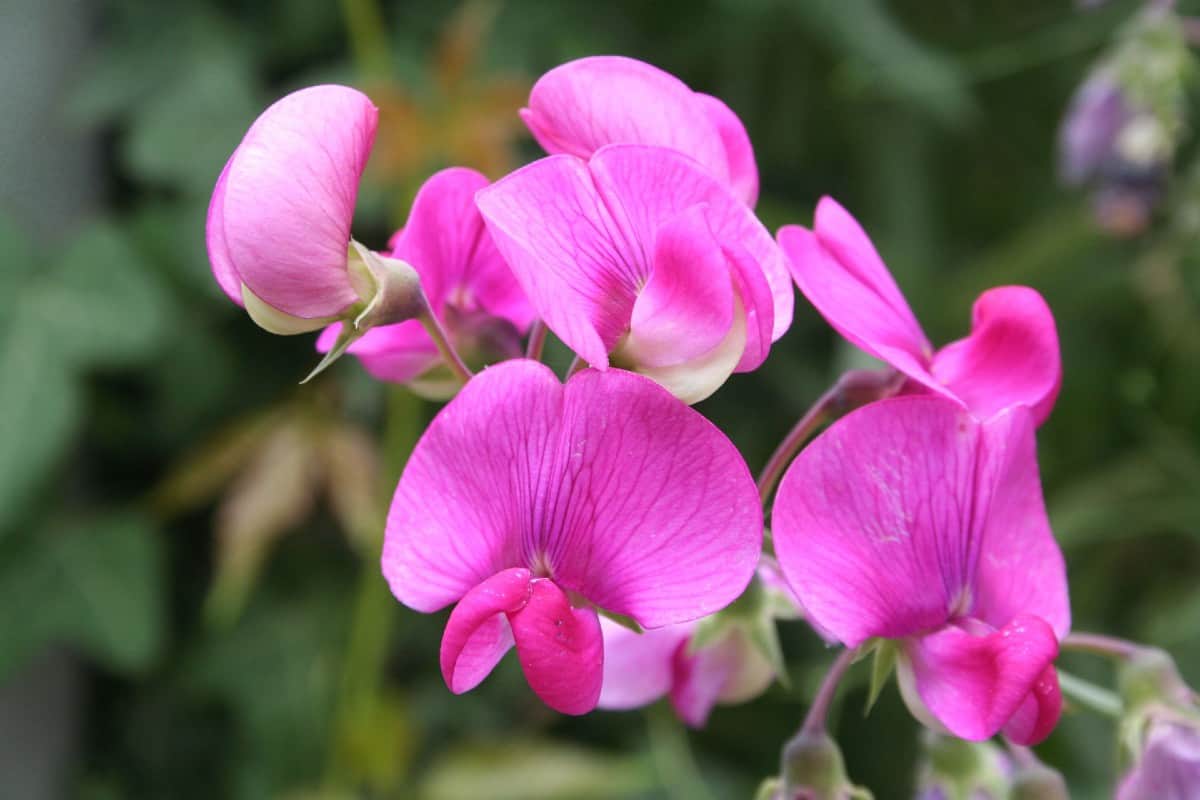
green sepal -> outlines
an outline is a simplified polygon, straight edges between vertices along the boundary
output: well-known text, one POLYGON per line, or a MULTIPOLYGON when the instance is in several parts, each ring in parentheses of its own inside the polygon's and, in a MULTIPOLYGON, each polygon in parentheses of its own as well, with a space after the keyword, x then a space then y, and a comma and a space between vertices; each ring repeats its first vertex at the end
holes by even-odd
POLYGON ((644 633, 644 629, 639 624, 636 620, 629 616, 602 609, 597 608, 597 613, 611 621, 639 635, 644 633))
POLYGON ((896 664, 897 650, 896 646, 892 641, 883 639, 876 639, 874 644, 869 646, 873 656, 871 675, 868 696, 864 711, 864 716, 868 715, 877 701, 884 687, 887 683, 896 664))

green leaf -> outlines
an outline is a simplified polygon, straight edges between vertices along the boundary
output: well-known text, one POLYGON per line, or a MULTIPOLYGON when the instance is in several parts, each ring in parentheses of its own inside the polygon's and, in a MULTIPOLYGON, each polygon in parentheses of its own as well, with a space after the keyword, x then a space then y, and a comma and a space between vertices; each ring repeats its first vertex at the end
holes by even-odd
POLYGON ((626 628, 638 634, 642 634, 644 631, 637 621, 631 617, 606 610, 597 608, 597 611, 600 615, 621 626, 626 628))
POLYGON ((46 645, 62 643, 78 647, 110 669, 124 674, 146 670, 161 649, 163 634, 163 593, 161 544, 153 527, 139 516, 120 514, 85 523, 57 525, 37 532, 5 559, 0 570, 0 629, 5 632, 0 644, 0 681, 46 645))
POLYGON ((873 647, 873 658, 868 697, 864 710, 864 716, 869 714, 887 683, 895 666, 897 651, 896 645, 888 640, 879 640, 873 647))

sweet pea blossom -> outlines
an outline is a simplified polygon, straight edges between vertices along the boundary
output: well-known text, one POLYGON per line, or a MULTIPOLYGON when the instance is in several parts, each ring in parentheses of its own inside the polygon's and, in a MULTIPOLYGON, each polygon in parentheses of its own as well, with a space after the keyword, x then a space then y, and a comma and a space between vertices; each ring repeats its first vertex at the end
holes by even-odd
MULTIPOLYGON (((529 327, 535 314, 485 228, 474 202, 475 193, 490 183, 480 172, 458 166, 440 171, 428 179, 417 193, 406 225, 391 238, 389 255, 412 266, 418 274, 432 314, 438 319, 465 360, 485 363, 520 356, 522 335, 529 327)), ((418 388, 439 397, 454 393, 458 381, 436 382, 434 368, 442 363, 436 344, 419 320, 409 320, 373 328, 347 348, 376 379, 404 384, 420 380, 418 388)), ((343 324, 327 327, 317 342, 318 351, 327 352, 334 348, 343 324)))
POLYGON ((789 258, 792 275, 801 291, 834 328, 851 343, 906 375, 919 388, 954 399, 984 418, 1013 404, 1032 407, 1037 424, 1045 421, 1053 407, 1061 384, 1061 361, 1054 317, 1042 297, 1034 289, 1018 286, 997 287, 984 292, 974 303, 971 334, 935 352, 877 251, 857 221, 832 198, 822 197, 817 207, 813 231, 794 224, 780 229, 777 239, 789 258))
POLYGON ((713 425, 646 378, 620 370, 581 370, 563 386, 547 367, 529 360, 512 360, 476 375, 430 424, 405 467, 388 516, 381 568, 396 598, 417 611, 432 612, 454 603, 441 644, 441 669, 449 689, 460 694, 478 685, 513 644, 530 687, 547 705, 563 713, 582 714, 594 708, 600 696, 605 654, 597 608, 630 618, 647 630, 682 623, 713 613, 735 599, 751 580, 761 545, 762 518, 753 481, 736 448, 713 425))
POLYGON ((477 193, 477 203, 497 246, 546 325, 591 366, 603 370, 612 364, 647 374, 689 404, 707 397, 735 371, 751 371, 763 362, 771 345, 790 325, 794 297, 783 254, 753 213, 694 160, 672 149, 640 145, 608 145, 587 160, 565 155, 550 156, 523 168, 477 193))
POLYGON ((743 123, 725 103, 714 97, 693 91, 677 78, 649 64, 631 58, 616 56, 593 56, 569 62, 547 72, 532 87, 528 106, 519 112, 531 132, 548 154, 568 154, 587 159, 608 144, 645 144, 672 148, 693 158, 751 208, 758 197, 758 176, 753 150, 743 123))
POLYGON ((852 649, 879 637, 897 648, 901 688, 916 717, 968 740, 984 740, 1001 730, 1016 743, 1040 742, 1055 726, 1063 703, 1053 663, 1070 620, 1064 562, 1045 515, 1036 458, 1033 421, 1027 408, 1015 406, 983 422, 951 400, 923 394, 882 400, 845 416, 800 453, 783 478, 772 513, 774 544, 783 571, 813 622, 852 649))
POLYGON ((322 85, 299 90, 280 99, 260 115, 224 167, 212 194, 206 224, 207 249, 215 279, 229 298, 245 308, 255 322, 272 333, 291 334, 316 330, 338 319, 354 319, 357 328, 414 317, 423 309, 419 281, 407 265, 381 258, 351 239, 350 230, 360 177, 369 156, 376 131, 378 111, 365 95, 346 86, 322 85))
POLYGON ((1194 719, 1186 719, 1181 716, 1175 719, 1164 718, 1152 721, 1146 735, 1144 749, 1139 755, 1136 765, 1123 777, 1116 793, 1116 800, 1192 800, 1200 795, 1200 724, 1194 719))

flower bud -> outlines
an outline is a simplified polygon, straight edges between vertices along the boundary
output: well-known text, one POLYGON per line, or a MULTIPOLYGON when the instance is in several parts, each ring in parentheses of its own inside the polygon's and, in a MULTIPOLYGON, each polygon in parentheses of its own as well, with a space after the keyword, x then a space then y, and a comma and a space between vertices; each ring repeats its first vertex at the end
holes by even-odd
POLYGON ((922 737, 924 757, 918 771, 917 796, 920 800, 946 800, 950 798, 968 797, 972 800, 1007 800, 1010 783, 1011 765, 1009 759, 1000 748, 990 742, 971 742, 950 736, 943 736, 927 730, 922 737))
POLYGON ((1014 775, 1011 792, 1009 796, 1010 800, 1069 800, 1070 796, 1064 779, 1058 772, 1042 764, 1038 764, 1023 767, 1014 775))
POLYGON ((824 731, 814 733, 802 731, 784 747, 782 759, 782 788, 781 797, 785 800, 852 800, 872 797, 868 791, 851 783, 846 774, 844 762, 840 749, 834 740, 824 731))

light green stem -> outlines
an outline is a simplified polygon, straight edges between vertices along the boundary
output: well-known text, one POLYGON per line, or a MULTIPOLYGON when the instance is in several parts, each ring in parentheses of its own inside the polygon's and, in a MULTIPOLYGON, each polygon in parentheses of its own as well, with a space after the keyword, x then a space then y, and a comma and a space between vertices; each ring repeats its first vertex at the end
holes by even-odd
POLYGON ((1123 705, 1120 698, 1116 693, 1059 669, 1058 677, 1062 693, 1069 699, 1081 706, 1099 714, 1119 719, 1123 712, 1123 705))

